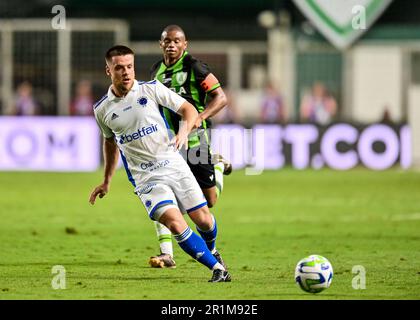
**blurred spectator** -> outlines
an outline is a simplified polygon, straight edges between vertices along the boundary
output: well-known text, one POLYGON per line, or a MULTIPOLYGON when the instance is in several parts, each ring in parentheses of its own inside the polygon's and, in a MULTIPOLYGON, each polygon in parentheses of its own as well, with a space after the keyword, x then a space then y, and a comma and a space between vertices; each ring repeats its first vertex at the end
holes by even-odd
POLYGON ((27 81, 23 81, 25 82, 20 83, 17 88, 17 92, 15 100, 15 106, 14 114, 20 116, 27 116, 38 115, 40 112, 40 107, 38 103, 33 96, 33 88, 31 83, 27 81))
POLYGON ((93 108, 94 100, 92 92, 92 86, 90 81, 86 80, 82 80, 77 84, 75 96, 71 103, 70 110, 70 115, 81 116, 89 116, 93 115, 93 108))
POLYGON ((262 101, 260 113, 260 121, 263 123, 279 123, 283 124, 287 121, 286 112, 286 108, 284 104, 284 100, 280 93, 279 94, 271 82, 266 87, 262 101))
POLYGON ((300 113, 301 121, 306 122, 310 122, 315 123, 321 125, 326 125, 330 123, 333 119, 336 114, 337 110, 337 104, 335 99, 328 93, 326 88, 324 84, 320 82, 315 82, 312 87, 311 93, 304 96, 300 108, 300 113))
POLYGON ((389 125, 393 125, 394 123, 394 121, 392 119, 391 114, 388 107, 386 106, 385 105, 381 120, 380 121, 381 123, 389 125))

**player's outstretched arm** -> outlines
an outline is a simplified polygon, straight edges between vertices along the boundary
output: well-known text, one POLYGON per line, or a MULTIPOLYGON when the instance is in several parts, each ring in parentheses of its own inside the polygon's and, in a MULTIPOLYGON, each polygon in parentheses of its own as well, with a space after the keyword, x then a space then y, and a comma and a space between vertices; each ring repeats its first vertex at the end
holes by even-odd
POLYGON ((111 180, 116 168, 118 161, 119 154, 118 151, 118 147, 113 137, 111 138, 104 139, 103 147, 104 163, 105 164, 104 171, 104 181, 93 190, 90 196, 89 201, 92 205, 94 204, 97 196, 99 195, 99 198, 103 198, 108 192, 110 187, 111 180))
POLYGON ((181 115, 182 119, 178 133, 175 137, 175 146, 178 151, 183 145, 187 150, 188 144, 188 135, 194 127, 196 120, 198 116, 198 112, 193 105, 186 101, 185 101, 178 110, 178 113, 181 115))

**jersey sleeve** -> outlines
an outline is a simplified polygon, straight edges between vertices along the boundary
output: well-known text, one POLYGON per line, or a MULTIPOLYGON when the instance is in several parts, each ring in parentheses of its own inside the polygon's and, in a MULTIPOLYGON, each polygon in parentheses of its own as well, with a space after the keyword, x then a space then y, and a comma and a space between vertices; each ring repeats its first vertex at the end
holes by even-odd
POLYGON ((195 74, 197 82, 200 86, 203 91, 207 93, 212 91, 217 88, 221 86, 218 79, 211 73, 210 69, 207 64, 200 61, 195 61, 192 66, 192 68, 195 74))
POLYGON ((169 109, 175 112, 177 112, 181 106, 186 100, 165 86, 164 86, 160 81, 156 80, 155 89, 155 94, 156 102, 160 105, 169 109))
POLYGON ((114 134, 110 128, 106 126, 100 118, 96 112, 95 114, 95 118, 98 125, 101 131, 104 138, 110 138, 114 136, 114 134))

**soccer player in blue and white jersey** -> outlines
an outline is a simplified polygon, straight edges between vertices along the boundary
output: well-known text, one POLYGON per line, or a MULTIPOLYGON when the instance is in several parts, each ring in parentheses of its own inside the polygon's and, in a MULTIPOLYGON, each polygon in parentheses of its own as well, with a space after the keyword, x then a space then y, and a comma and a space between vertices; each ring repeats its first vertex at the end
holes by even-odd
POLYGON ((130 48, 123 46, 114 46, 106 52, 106 74, 111 77, 112 84, 107 93, 94 107, 95 117, 104 137, 103 152, 105 165, 103 182, 92 191, 89 201, 94 205, 97 195, 101 198, 108 193, 120 152, 129 179, 152 220, 158 221, 171 230, 181 249, 214 272, 209 282, 226 282, 231 280, 230 275, 223 265, 214 257, 217 226, 214 218, 209 211, 205 198, 189 167, 178 151, 188 143, 188 135, 194 128, 198 114, 196 110, 191 104, 156 80, 148 82, 135 81, 134 54, 130 48), (181 115, 183 121, 177 134, 171 137, 163 116, 164 106, 181 115), (187 213, 195 224, 201 237, 190 229, 181 212, 187 213))

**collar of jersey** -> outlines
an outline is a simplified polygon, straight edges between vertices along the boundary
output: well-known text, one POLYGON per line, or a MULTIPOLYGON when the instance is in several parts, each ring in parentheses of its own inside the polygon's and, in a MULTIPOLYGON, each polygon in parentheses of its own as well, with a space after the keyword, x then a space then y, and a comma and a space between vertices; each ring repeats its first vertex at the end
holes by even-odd
MULTIPOLYGON (((108 99, 109 101, 113 101, 118 99, 122 99, 124 98, 115 96, 113 92, 112 91, 112 85, 111 85, 108 90, 108 99)), ((135 79, 134 78, 134 83, 131 89, 127 94, 125 97, 131 92, 135 92, 138 91, 139 87, 138 81, 135 79)))
POLYGON ((169 70, 174 69, 181 64, 184 58, 188 53, 188 51, 184 51, 183 55, 180 58, 176 63, 168 67, 167 65, 166 69, 169 70))

